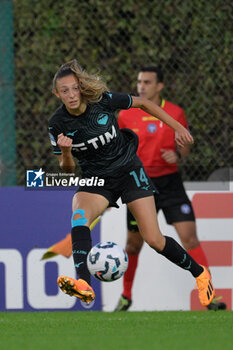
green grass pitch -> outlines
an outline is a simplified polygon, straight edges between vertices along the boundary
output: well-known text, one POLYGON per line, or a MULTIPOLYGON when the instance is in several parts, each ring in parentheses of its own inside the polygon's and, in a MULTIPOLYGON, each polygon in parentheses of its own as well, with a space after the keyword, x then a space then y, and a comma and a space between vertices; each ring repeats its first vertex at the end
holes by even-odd
POLYGON ((127 312, 109 313, 88 311, 84 312, 4 312, 0 312, 0 349, 7 350, 63 350, 67 349, 94 350, 149 350, 153 349, 158 350, 194 350, 233 350, 233 313, 229 311, 204 311, 184 312, 180 311, 164 312, 127 312))

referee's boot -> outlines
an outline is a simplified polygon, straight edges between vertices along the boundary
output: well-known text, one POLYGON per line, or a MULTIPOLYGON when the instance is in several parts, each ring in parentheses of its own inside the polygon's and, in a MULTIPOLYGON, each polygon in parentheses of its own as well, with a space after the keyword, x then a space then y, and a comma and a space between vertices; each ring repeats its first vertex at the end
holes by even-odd
POLYGON ((95 294, 93 289, 92 288, 85 280, 81 279, 76 280, 72 278, 65 276, 60 276, 57 281, 58 285, 62 291, 66 294, 70 296, 74 296, 80 299, 84 302, 88 303, 92 302, 95 298, 95 294))
POLYGON ((227 306, 226 303, 218 301, 223 297, 217 297, 219 298, 214 298, 213 300, 207 307, 208 310, 215 310, 213 311, 222 310, 226 310, 227 306))
POLYGON ((117 305, 114 311, 127 311, 131 305, 132 304, 132 300, 122 295, 121 296, 117 305))

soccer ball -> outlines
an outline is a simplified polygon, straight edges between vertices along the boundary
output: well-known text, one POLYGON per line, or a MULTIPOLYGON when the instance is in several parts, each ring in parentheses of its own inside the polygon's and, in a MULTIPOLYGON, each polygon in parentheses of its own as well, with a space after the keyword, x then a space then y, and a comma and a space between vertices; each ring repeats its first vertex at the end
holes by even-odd
POLYGON ((103 281, 108 282, 114 281, 118 279, 124 274, 127 269, 128 265, 128 258, 127 254, 123 248, 119 245, 113 242, 102 242, 104 243, 99 243, 92 248, 87 257, 87 265, 90 272, 92 276, 99 280, 103 281))

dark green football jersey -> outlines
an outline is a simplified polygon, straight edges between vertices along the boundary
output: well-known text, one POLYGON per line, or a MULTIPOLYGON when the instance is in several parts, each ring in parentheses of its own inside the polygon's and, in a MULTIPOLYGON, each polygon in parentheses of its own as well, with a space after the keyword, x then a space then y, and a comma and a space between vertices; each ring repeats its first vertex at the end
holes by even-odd
POLYGON ((71 115, 64 105, 57 109, 49 121, 49 134, 53 148, 55 154, 61 154, 61 150, 57 144, 57 138, 58 134, 62 133, 73 140, 72 147, 72 155, 78 160, 84 176, 102 176, 115 173, 123 167, 128 165, 135 157, 138 145, 138 137, 134 132, 128 129, 119 129, 115 114, 117 110, 130 108, 132 104, 132 100, 131 95, 105 92, 100 102, 88 104, 85 112, 78 116, 71 115))

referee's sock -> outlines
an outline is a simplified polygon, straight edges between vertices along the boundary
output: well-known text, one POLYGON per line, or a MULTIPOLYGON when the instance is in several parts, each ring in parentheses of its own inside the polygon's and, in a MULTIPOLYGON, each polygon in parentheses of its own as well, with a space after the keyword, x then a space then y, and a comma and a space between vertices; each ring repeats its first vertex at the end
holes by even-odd
POLYGON ((74 263, 77 275, 82 279, 84 280, 90 285, 91 280, 89 271, 87 267, 87 256, 90 250, 91 250, 92 244, 91 236, 89 227, 85 226, 77 226, 73 227, 71 232, 72 242, 72 251, 74 263))
POLYGON ((200 245, 195 248, 191 249, 188 250, 189 255, 198 263, 201 265, 206 266, 204 267, 209 268, 209 266, 207 258, 203 249, 201 245, 199 244, 200 245))
POLYGON ((129 262, 128 264, 128 268, 124 274, 123 279, 123 290, 122 295, 128 299, 132 299, 132 288, 134 280, 135 274, 137 267, 139 254, 135 254, 135 255, 128 254, 128 258, 129 262))
POLYGON ((165 236, 166 241, 164 249, 160 252, 159 253, 166 257, 169 260, 182 268, 187 270, 191 272, 191 273, 195 278, 199 276, 203 271, 203 270, 202 266, 197 263, 176 241, 172 238, 168 236, 165 236))

